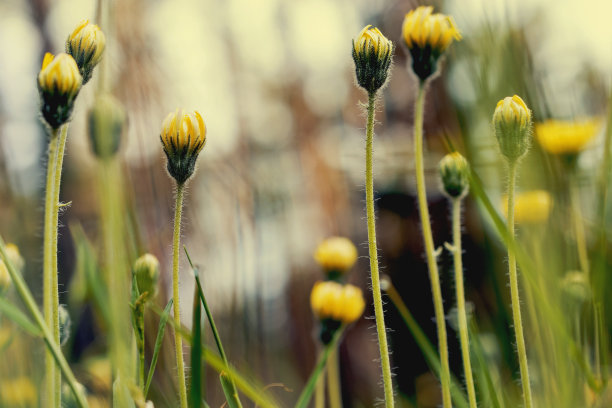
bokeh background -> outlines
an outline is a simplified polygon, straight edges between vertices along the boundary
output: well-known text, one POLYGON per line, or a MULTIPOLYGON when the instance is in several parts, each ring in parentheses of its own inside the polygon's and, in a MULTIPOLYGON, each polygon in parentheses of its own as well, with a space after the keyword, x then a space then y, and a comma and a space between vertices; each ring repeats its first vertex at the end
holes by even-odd
MULTIPOLYGON (((373 24, 397 44, 391 78, 381 97, 377 114, 375 162, 380 263, 433 343, 436 339, 432 305, 416 207, 411 124, 417 83, 407 64, 400 37, 403 14, 422 3, 414 1, 327 0, 123 0, 112 3, 105 54, 111 91, 124 105, 129 119, 119 152, 130 232, 129 256, 133 258, 148 250, 161 260, 163 289, 157 302, 163 307, 170 295, 173 184, 167 174, 158 132, 163 118, 178 107, 200 110, 207 124, 207 144, 200 157, 197 173, 189 184, 183 226, 183 241, 201 270, 202 281, 230 360, 241 370, 270 385, 275 396, 289 406, 296 399, 313 366, 317 354, 316 325, 309 308, 309 289, 323 275, 311 256, 318 242, 331 235, 349 236, 358 246, 361 257, 348 280, 364 289, 370 304, 363 184, 366 95, 354 85, 351 40, 365 24, 373 24)), ((503 167, 489 123, 496 102, 507 95, 522 94, 538 119, 555 118, 606 117, 612 76, 612 3, 606 0, 562 1, 451 0, 427 3, 454 17, 465 39, 453 45, 427 95, 425 124, 427 180, 436 246, 450 240, 448 204, 437 188, 436 165, 451 145, 468 157, 494 202, 499 202, 505 183, 503 167)), ((26 277, 33 293, 41 293, 43 191, 47 138, 38 116, 37 74, 45 51, 62 52, 66 37, 82 18, 96 18, 95 1, 1 0, 0 7, 0 230, 6 240, 17 243, 26 261, 26 277)), ((69 134, 61 199, 72 204, 60 216, 60 292, 71 313, 73 335, 66 350, 80 380, 95 394, 109 396, 110 370, 106 356, 107 339, 92 301, 78 291, 83 267, 77 260, 75 230, 95 246, 100 243, 100 191, 96 182, 99 169, 90 149, 85 117, 96 91, 97 72, 91 84, 80 93, 69 134)), ((469 196, 465 205, 464 235, 467 296, 480 327, 483 346, 499 367, 500 381, 512 387, 518 371, 513 350, 503 248, 479 206, 469 196)), ((382 396, 371 305, 362 319, 349 330, 340 350, 345 406, 370 407, 382 396)), ((432 408, 438 402, 438 385, 394 307, 386 306, 394 371, 403 403, 432 408)), ((25 339, 0 359, 0 381, 26 374, 38 384, 42 378, 43 342, 25 339)), ((579 160, 584 217, 594 223, 598 187, 594 176, 600 170, 604 125, 579 160)), ((521 173, 521 189, 563 187, 555 178, 555 166, 535 145, 521 173)), ((157 406, 173 406, 173 347, 168 336, 151 395, 157 406)), ((181 257, 183 320, 189 326, 193 283, 185 257, 181 257)), ((450 256, 440 258, 446 310, 450 315, 454 300, 450 256)), ((206 395, 212 407, 225 401, 215 375, 210 375, 206 395)), ((454 331, 449 331, 454 374, 462 378, 460 355, 454 331)), ((546 238, 563 236, 563 222, 553 222, 543 233, 546 238)), ((148 337, 154 339, 157 315, 151 314, 148 337)), ((569 269, 577 260, 570 254, 563 262, 569 269)))

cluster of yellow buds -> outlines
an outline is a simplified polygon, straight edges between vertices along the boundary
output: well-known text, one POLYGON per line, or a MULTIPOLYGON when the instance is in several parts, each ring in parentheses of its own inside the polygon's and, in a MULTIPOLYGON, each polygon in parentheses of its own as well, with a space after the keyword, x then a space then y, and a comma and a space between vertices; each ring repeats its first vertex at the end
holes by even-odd
POLYGON ((466 159, 458 152, 453 152, 443 157, 439 164, 439 173, 442 186, 442 191, 451 199, 461 199, 466 195, 469 189, 469 165, 466 159))
POLYGON ((574 121, 550 120, 535 124, 535 135, 541 147, 550 154, 561 155, 575 155, 581 152, 593 138, 601 127, 601 123, 597 120, 589 119, 590 120, 574 121))
POLYGON ((321 242, 314 253, 314 257, 316 261, 324 270, 330 279, 335 280, 341 276, 354 265, 357 259, 358 255, 357 249, 353 243, 348 238, 342 237, 330 237, 321 242))
POLYGON ((167 169, 171 176, 176 180, 178 184, 183 184, 193 173, 195 169, 195 164, 199 154, 206 142, 206 129, 204 121, 199 112, 185 113, 181 110, 169 114, 162 123, 162 128, 160 136, 164 151, 167 157, 167 169))
POLYGON ((91 78, 94 67, 98 64, 102 57, 106 42, 105 35, 98 26, 89 22, 89 20, 82 20, 73 32, 69 35, 65 45, 66 53, 70 54, 75 60, 83 79, 83 84, 87 83, 91 78))
POLYGON ((63 53, 54 56, 50 53, 46 53, 38 77, 38 87, 41 98, 41 112, 45 121, 52 129, 56 129, 69 120, 73 109, 75 99, 80 91, 82 84, 82 79, 75 61, 70 55, 63 53))
MULTIPOLYGON (((546 223, 548 219, 553 206, 553 201, 550 193, 544 190, 533 190, 516 194, 514 206, 516 224, 533 225, 546 223)), ((502 210, 505 218, 508 213, 507 202, 507 197, 502 197, 502 210)))
POLYGON ((336 330, 343 324, 349 324, 357 320, 362 314, 365 307, 365 303, 361 289, 355 286, 348 284, 342 284, 332 281, 321 281, 316 282, 311 292, 310 301, 313 312, 321 321, 322 325, 321 330, 321 339, 324 344, 328 344, 336 330))
POLYGON ((138 293, 142 296, 144 295, 147 300, 153 299, 157 294, 158 290, 158 284, 160 273, 160 267, 158 259, 154 255, 147 253, 138 258, 134 264, 133 273, 135 277, 135 281, 138 289, 138 293))
POLYGON ((92 150, 96 157, 103 159, 109 158, 115 155, 119 148, 121 137, 126 120, 126 113, 121 103, 110 94, 103 94, 97 97, 89 114, 89 133, 92 150))
POLYGON ((531 112, 523 100, 519 96, 515 95, 499 101, 496 107, 493 117, 493 121, 495 133, 501 152, 511 163, 516 161, 526 154, 530 146, 532 125, 531 112))
POLYGON ((439 58, 454 40, 459 40, 462 38, 460 33, 456 26, 452 17, 441 14, 433 14, 433 7, 429 6, 421 6, 411 11, 405 16, 402 28, 402 35, 404 42, 412 57, 412 65, 413 71, 423 82, 437 71, 437 63, 439 58))
POLYGON ((352 54, 355 65, 357 82, 362 87, 370 94, 374 93, 384 85, 387 80, 392 59, 393 43, 384 36, 378 28, 373 28, 367 24, 353 41, 352 54))

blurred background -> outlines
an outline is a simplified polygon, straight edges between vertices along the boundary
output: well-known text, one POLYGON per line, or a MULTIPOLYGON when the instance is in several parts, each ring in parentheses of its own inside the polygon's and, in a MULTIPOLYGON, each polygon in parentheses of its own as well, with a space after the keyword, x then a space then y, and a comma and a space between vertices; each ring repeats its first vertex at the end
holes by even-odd
MULTIPOLYGON (((201 111, 207 126, 207 143, 187 192, 183 224, 183 241, 201 272, 202 282, 231 362, 266 386, 287 407, 296 399, 312 369, 317 355, 316 326, 309 307, 310 288, 323 274, 311 256, 319 241, 334 234, 349 237, 358 247, 361 256, 348 280, 364 289, 369 305, 363 318, 348 330, 340 350, 344 401, 346 407, 370 407, 382 396, 370 290, 364 198, 365 95, 355 84, 349 44, 365 24, 375 24, 396 46, 391 78, 381 95, 377 118, 374 163, 381 265, 432 342, 436 342, 432 304, 416 205, 412 139, 413 111, 417 83, 408 66, 400 38, 404 14, 424 2, 408 1, 326 0, 125 0, 112 2, 105 55, 111 92, 124 104, 129 119, 119 151, 122 181, 116 194, 125 196, 129 259, 150 251, 161 260, 163 289, 157 301, 162 308, 170 297, 173 184, 166 172, 159 135, 162 118, 178 107, 201 111)), ((427 92, 425 125, 427 182, 436 246, 451 240, 448 203, 437 187, 437 162, 452 146, 468 158, 496 206, 505 187, 504 169, 489 122, 497 101, 508 95, 521 94, 534 112, 534 120, 597 117, 604 123, 609 107, 612 66, 612 3, 606 0, 556 1, 449 0, 427 3, 454 17, 464 39, 453 45, 427 92)), ((96 19, 96 1, 4 0, 0 1, 0 225, 0 232, 7 241, 17 243, 26 262, 25 276, 34 294, 41 293, 43 196, 47 137, 39 119, 36 80, 44 52, 61 53, 67 36, 82 18, 96 19)), ((72 337, 65 349, 79 380, 102 401, 109 398, 111 369, 106 356, 107 338, 91 296, 82 288, 83 262, 78 262, 78 247, 86 241, 101 258, 99 166, 90 149, 86 118, 96 91, 97 71, 90 85, 80 92, 69 133, 60 200, 73 203, 60 214, 60 299, 71 311, 72 337)), ((480 206, 468 195, 464 213, 464 255, 467 296, 480 331, 483 350, 510 395, 519 393, 506 279, 505 250, 480 206)), ((438 384, 394 306, 386 306, 395 377, 402 406, 434 407, 439 401, 438 384)), ((598 181, 606 126, 601 126, 577 164, 589 248, 596 247, 598 226, 607 232, 610 224, 596 222, 600 193, 598 181)), ((21 335, 3 350, 0 381, 25 376, 41 383, 43 343, 21 335)), ((535 144, 520 172, 519 189, 547 189, 562 193, 564 184, 556 163, 535 144)), ((171 336, 167 338, 150 397, 158 407, 172 406, 174 367, 171 336)), ((565 230, 562 205, 556 218, 538 232, 560 252, 574 238, 565 230)), ((193 283, 186 258, 181 256, 183 322, 190 326, 193 283)), ((445 251, 440 260, 446 312, 450 315, 454 299, 451 256, 445 251)), ((207 398, 211 406, 220 406, 225 399, 214 374, 208 379, 207 398)), ((449 331, 451 363, 458 379, 463 377, 456 333, 449 331)), ((578 266, 572 251, 547 266, 563 273, 578 266)), ((158 316, 148 315, 147 339, 155 338, 158 316)))

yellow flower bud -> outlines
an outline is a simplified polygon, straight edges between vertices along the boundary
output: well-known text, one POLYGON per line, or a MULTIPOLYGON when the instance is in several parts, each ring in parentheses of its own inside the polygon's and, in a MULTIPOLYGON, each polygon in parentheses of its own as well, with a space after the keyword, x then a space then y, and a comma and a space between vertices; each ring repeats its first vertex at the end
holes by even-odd
POLYGON ((83 84, 87 83, 90 79, 94 68, 100 61, 105 48, 106 39, 104 34, 97 25, 89 23, 89 20, 83 20, 69 36, 66 42, 66 53, 72 55, 76 62, 83 78, 83 84))
MULTIPOLYGON (((553 204, 552 196, 546 191, 542 190, 535 190, 516 194, 515 199, 515 222, 518 224, 543 224, 548 220, 553 204)), ((507 196, 502 198, 503 202, 502 209, 505 218, 507 215, 507 196)))
POLYGON ((531 118, 531 112, 522 99, 519 96, 515 95, 499 101, 496 107, 493 117, 493 122, 496 136, 501 152, 510 162, 514 162, 526 154, 530 146, 532 121, 531 118))
POLYGON ((0 295, 2 295, 10 286, 12 281, 9 272, 5 263, 1 260, 0 261, 0 295))
POLYGON ((8 258, 11 263, 17 271, 22 272, 25 265, 25 261, 21 255, 19 249, 15 244, 11 243, 7 243, 5 246, 5 250, 8 258))
POLYGON ((461 40, 461 35, 452 17, 441 14, 433 14, 433 7, 429 6, 421 6, 406 14, 402 28, 402 36, 405 44, 411 54, 413 71, 423 81, 436 72, 437 68, 437 61, 440 56, 450 45, 455 40, 461 40))
POLYGON ((89 114, 89 132, 92 150, 95 155, 99 158, 104 159, 112 157, 118 151, 124 126, 126 121, 126 113, 121 103, 110 94, 103 94, 97 97, 89 114))
POLYGON ((535 124, 535 134, 538 141, 542 148, 549 153, 557 155, 572 155, 581 152, 597 133, 601 127, 601 121, 593 119, 586 119, 588 120, 576 121, 550 120, 540 123, 535 124))
POLYGON ((393 43, 384 36, 378 28, 371 28, 371 25, 366 25, 353 41, 352 53, 355 65, 357 82, 362 87, 370 93, 374 93, 384 85, 387 79, 392 58, 393 47, 393 43))
POLYGON ((154 255, 147 253, 137 259, 134 265, 134 273, 139 294, 141 295, 147 292, 147 299, 152 299, 157 295, 158 289, 158 284, 160 273, 160 267, 158 259, 154 255))
POLYGON ((6 378, 0 382, 0 401, 2 402, 2 406, 11 407, 30 407, 38 405, 37 389, 30 379, 24 376, 13 378, 6 378))
POLYGON ((331 237, 321 242, 314 253, 314 257, 317 263, 329 274, 342 274, 353 266, 357 259, 358 255, 357 249, 353 243, 348 238, 340 237, 331 237))
POLYGON ((51 128, 56 129, 64 123, 69 120, 73 108, 74 100, 80 90, 82 83, 82 79, 75 61, 70 55, 63 53, 54 56, 50 53, 46 53, 38 77, 38 87, 42 102, 41 107, 41 111, 44 118, 51 128))
POLYGON ((206 141, 206 128, 202 117, 198 111, 190 113, 184 114, 182 110, 178 110, 168 115, 163 122, 160 136, 164 151, 167 157, 167 169, 171 176, 180 184, 184 183, 194 172, 196 160, 206 141))
POLYGON ((345 285, 332 281, 320 281, 314 284, 311 294, 311 307, 315 315, 322 320, 329 319, 346 324, 350 324, 359 318, 363 312, 365 307, 365 303, 361 289, 349 284, 345 285))
POLYGON ((467 194, 469 187, 469 165, 466 159, 458 152, 453 152, 447 155, 439 162, 439 171, 443 192, 451 199, 463 198, 467 194))

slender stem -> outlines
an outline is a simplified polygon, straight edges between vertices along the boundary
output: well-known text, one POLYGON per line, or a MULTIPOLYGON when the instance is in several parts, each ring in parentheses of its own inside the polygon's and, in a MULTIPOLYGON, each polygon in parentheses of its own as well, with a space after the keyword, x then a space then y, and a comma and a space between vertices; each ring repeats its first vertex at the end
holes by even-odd
MULTIPOLYGON (((44 318, 47 326, 53 333, 53 268, 52 264, 53 256, 53 213, 54 209, 53 200, 55 196, 54 191, 55 186, 54 181, 55 168, 57 160, 58 130, 54 129, 50 134, 47 169, 45 200, 44 233, 43 276, 43 302, 44 318)), ((53 355, 48 349, 45 355, 45 384, 46 400, 50 402, 48 407, 57 407, 55 397, 55 365, 53 355)))
POLYGON ((572 169, 572 173, 570 175, 570 200, 572 219, 574 224, 574 228, 579 262, 581 270, 590 281, 590 270, 586 240, 586 237, 584 227, 582 220, 582 216, 580 200, 578 192, 577 177, 575 173, 576 169, 572 169))
POLYGON ((415 150, 415 160, 418 202, 421 222, 433 298, 437 328, 439 350, 441 366, 440 378, 442 387, 443 408, 451 408, 450 375, 445 317, 438 270, 428 208, 424 173, 423 152, 423 127, 425 83, 421 82, 419 86, 415 110, 414 128, 415 150))
MULTIPOLYGON (((61 178, 65 148, 67 137, 68 124, 61 126, 61 131, 57 143, 57 152, 56 163, 54 173, 54 180, 53 219, 51 226, 52 247, 51 251, 52 259, 52 288, 51 293, 53 329, 54 340, 59 344, 60 340, 59 307, 58 267, 58 228, 59 218, 61 178)), ((61 373, 58 367, 54 368, 55 384, 55 390, 54 394, 55 402, 55 406, 61 407, 61 373)))
POLYGON ((137 317, 138 331, 138 337, 137 341, 139 360, 139 384, 144 391, 145 383, 145 327, 144 314, 145 306, 142 307, 142 313, 137 317))
MULTIPOLYGON (((532 400, 527 359, 520 306, 517 270, 516 260, 514 251, 509 246, 508 251, 509 274, 512 310, 516 338, 517 350, 519 361, 525 408, 532 408, 532 400)), ((516 175, 517 162, 509 162, 508 203, 507 201, 508 216, 507 223, 509 234, 513 239, 515 235, 514 222, 514 202, 516 175)))
POLYGON ((315 399, 314 406, 316 408, 325 408, 325 373, 322 373, 319 377, 316 383, 314 399, 315 399))
MULTIPOLYGON (((184 184, 177 184, 174 224, 173 245, 173 290, 174 308, 173 306, 175 327, 180 327, 180 310, 179 287, 179 259, 180 231, 183 200, 184 184)), ((188 408, 187 399, 185 375, 181 332, 175 329, 174 331, 175 337, 175 349, 177 365, 180 403, 181 408, 188 408)))
POLYGON ((342 401, 341 388, 339 364, 339 356, 338 349, 336 348, 331 351, 327 364, 327 370, 328 392, 330 408, 342 408, 342 401))
POLYGON ((373 133, 376 98, 376 93, 369 93, 367 112, 366 145, 366 207, 369 251, 371 274, 373 297, 375 313, 376 326, 380 351, 385 399, 385 406, 389 408, 394 406, 394 399, 390 363, 385 326, 378 265, 374 204, 373 181, 373 133))
POLYGON ((475 390, 470 357, 470 352, 464 290, 462 256, 461 229, 461 199, 452 199, 453 250, 455 273, 455 279, 458 321, 460 339, 464 370, 466 384, 470 408, 476 408, 477 406, 475 390))

